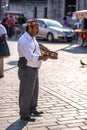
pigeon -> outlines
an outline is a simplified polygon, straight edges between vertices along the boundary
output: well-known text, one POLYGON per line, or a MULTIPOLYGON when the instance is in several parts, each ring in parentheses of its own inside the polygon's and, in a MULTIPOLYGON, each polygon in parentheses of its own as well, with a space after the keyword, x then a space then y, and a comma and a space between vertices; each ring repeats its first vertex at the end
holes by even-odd
POLYGON ((83 66, 87 65, 87 64, 85 64, 81 59, 80 62, 82 66, 83 66))

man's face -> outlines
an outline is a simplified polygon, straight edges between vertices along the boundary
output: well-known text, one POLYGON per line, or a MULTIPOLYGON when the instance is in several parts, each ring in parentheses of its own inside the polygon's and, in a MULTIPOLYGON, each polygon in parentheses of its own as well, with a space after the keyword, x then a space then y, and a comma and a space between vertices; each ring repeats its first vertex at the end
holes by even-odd
POLYGON ((38 34, 39 30, 39 28, 38 24, 37 24, 33 26, 29 26, 28 28, 28 32, 32 37, 38 34))
POLYGON ((38 24, 32 27, 32 31, 34 36, 38 34, 39 30, 39 28, 38 24))

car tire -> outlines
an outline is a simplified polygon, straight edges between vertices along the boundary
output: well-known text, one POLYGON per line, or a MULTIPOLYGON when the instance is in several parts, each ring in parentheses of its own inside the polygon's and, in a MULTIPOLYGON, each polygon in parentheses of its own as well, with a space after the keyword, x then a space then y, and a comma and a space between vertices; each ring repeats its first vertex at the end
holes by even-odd
POLYGON ((47 39, 50 43, 51 42, 55 39, 54 38, 52 33, 48 33, 47 35, 47 39))
POLYGON ((78 44, 79 46, 83 46, 84 42, 83 38, 84 37, 80 36, 78 38, 78 44))

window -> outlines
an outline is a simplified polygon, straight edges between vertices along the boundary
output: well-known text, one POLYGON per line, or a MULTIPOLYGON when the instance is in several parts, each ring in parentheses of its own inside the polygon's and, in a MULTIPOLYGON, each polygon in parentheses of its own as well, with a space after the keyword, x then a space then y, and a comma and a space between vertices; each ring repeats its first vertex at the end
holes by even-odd
POLYGON ((72 16, 72 14, 75 10, 76 12, 76 0, 65 0, 65 15, 68 16, 72 16))
POLYGON ((45 22, 44 22, 40 20, 38 20, 39 26, 43 28, 47 27, 46 26, 45 22))
POLYGON ((37 18, 37 7, 34 7, 34 18, 37 18))
POLYGON ((44 10, 44 18, 47 18, 47 7, 45 7, 44 10))

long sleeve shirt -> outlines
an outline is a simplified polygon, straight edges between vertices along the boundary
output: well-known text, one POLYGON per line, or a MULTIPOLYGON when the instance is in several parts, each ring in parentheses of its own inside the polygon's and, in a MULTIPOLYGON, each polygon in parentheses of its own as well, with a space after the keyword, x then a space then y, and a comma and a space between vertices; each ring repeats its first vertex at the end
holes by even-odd
POLYGON ((2 34, 7 34, 7 32, 5 28, 1 23, 0 25, 0 36, 4 35, 2 34))
POLYGON ((41 55, 40 51, 39 46, 34 36, 33 39, 26 31, 20 38, 18 42, 18 49, 19 57, 25 57, 27 60, 27 66, 35 68, 40 68, 42 61, 37 59, 39 58, 40 54, 41 55))

